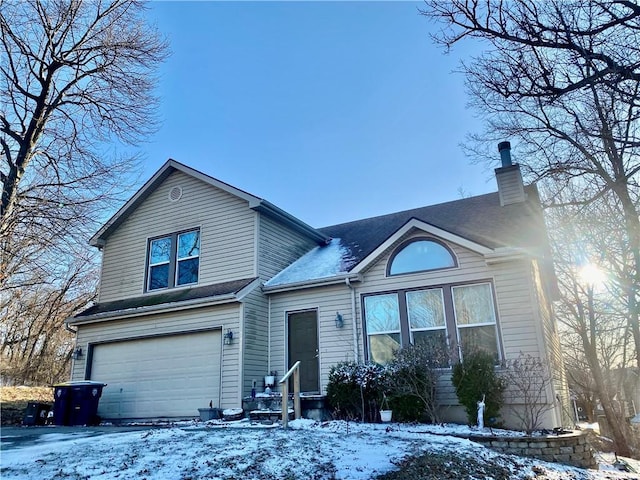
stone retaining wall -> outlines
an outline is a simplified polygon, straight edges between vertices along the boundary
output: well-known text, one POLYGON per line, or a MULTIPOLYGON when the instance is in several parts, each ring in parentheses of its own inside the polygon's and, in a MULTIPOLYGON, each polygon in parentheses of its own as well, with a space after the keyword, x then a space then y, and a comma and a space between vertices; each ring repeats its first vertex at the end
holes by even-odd
POLYGON ((584 432, 576 432, 569 434, 544 436, 536 437, 469 436, 469 440, 480 443, 494 450, 504 453, 530 457, 546 461, 562 463, 583 468, 593 468, 597 465, 591 448, 588 442, 588 434, 584 432))

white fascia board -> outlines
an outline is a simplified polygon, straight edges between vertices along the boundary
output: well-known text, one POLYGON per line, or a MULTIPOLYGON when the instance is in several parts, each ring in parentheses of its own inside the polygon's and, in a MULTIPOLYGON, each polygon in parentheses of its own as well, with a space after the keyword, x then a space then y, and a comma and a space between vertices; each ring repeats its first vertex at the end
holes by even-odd
POLYGON ((249 193, 201 172, 178 162, 174 160, 170 160, 166 163, 170 163, 177 170, 179 170, 188 175, 190 175, 206 183, 244 200, 250 203, 262 200, 261 199, 249 193))
POLYGON ((392 235, 359 263, 356 267, 351 270, 352 273, 360 273, 373 263, 395 243, 412 229, 417 229, 443 240, 456 244, 481 255, 492 254, 494 250, 485 246, 464 238, 445 230, 414 218, 410 220, 392 235))
POLYGON ((213 297, 207 297, 203 299, 196 299, 188 301, 178 302, 127 309, 95 314, 80 318, 74 317, 67 318, 64 322, 70 326, 76 326, 86 324, 95 323, 108 320, 114 320, 127 319, 152 314, 156 314, 180 311, 190 309, 238 302, 237 294, 232 293, 213 297))
POLYGON ((348 279, 352 282, 359 282, 363 280, 360 274, 346 273, 328 277, 321 278, 286 284, 271 286, 263 286, 262 289, 263 293, 268 294, 299 290, 316 287, 332 285, 345 284, 346 279, 348 279))

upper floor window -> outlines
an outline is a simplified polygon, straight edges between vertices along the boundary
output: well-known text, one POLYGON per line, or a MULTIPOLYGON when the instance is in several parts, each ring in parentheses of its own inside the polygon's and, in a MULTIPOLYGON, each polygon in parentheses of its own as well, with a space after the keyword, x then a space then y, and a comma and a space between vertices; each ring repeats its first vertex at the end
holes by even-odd
POLYGON ((395 275, 439 269, 450 268, 457 266, 455 258, 448 248, 435 240, 417 239, 405 244, 395 253, 390 262, 388 273, 390 275, 395 275))
POLYGON ((200 230, 193 230, 184 232, 176 233, 149 240, 147 264, 147 278, 146 287, 148 291, 184 285, 198 283, 200 244, 200 230))

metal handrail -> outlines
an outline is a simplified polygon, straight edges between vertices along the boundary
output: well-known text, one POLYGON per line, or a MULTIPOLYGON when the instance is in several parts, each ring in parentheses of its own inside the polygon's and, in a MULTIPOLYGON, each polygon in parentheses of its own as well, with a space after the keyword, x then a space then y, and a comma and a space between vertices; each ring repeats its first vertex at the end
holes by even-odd
POLYGON ((301 361, 297 361, 282 378, 279 383, 282 387, 282 421, 283 428, 288 428, 289 413, 288 410, 288 404, 289 384, 288 380, 293 374, 294 392, 294 415, 295 419, 301 418, 300 391, 300 378, 299 369, 301 361))

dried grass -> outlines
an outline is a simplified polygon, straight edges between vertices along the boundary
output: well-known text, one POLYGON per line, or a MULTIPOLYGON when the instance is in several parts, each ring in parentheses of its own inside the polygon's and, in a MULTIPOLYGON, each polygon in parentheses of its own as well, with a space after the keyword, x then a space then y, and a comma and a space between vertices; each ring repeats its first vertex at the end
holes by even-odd
POLYGON ((0 388, 0 417, 2 425, 17 425, 21 424, 28 402, 34 402, 54 404, 53 387, 29 387, 25 386, 11 387, 5 386, 0 388))

